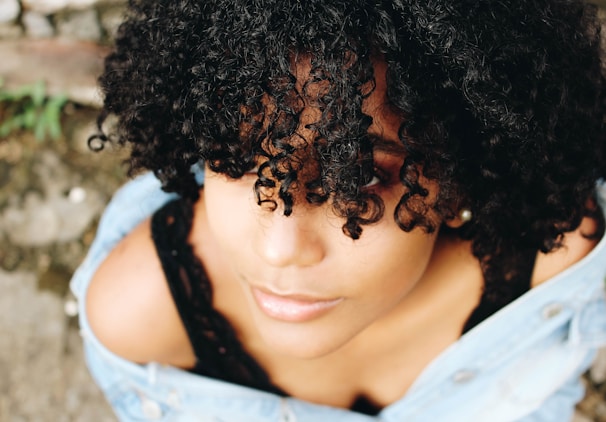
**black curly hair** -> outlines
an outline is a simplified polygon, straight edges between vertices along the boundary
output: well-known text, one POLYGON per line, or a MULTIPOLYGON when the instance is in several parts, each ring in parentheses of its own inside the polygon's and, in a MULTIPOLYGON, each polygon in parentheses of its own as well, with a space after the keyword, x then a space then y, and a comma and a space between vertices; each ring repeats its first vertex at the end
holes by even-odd
POLYGON ((398 134, 406 153, 399 177, 406 189, 395 212, 396 223, 407 232, 419 226, 429 232, 437 229, 434 215, 450 219, 461 204, 473 210, 473 219, 456 232, 473 243, 473 252, 482 265, 485 279, 484 300, 496 310, 518 295, 514 286, 522 258, 538 250, 549 251, 559 246, 564 233, 576 229, 584 216, 598 215, 594 196, 595 181, 606 174, 604 130, 604 91, 600 29, 596 7, 576 0, 424 0, 156 0, 130 0, 127 18, 118 31, 115 51, 108 56, 100 82, 106 100, 99 122, 100 133, 90 140, 97 148, 113 137, 100 130, 108 115, 117 114, 116 141, 131 146, 130 172, 151 168, 165 188, 195 202, 200 192, 190 168, 202 160, 213 170, 238 179, 263 157, 255 187, 259 203, 280 201, 287 216, 294 205, 293 189, 304 189, 308 203, 329 203, 344 220, 343 232, 355 239, 361 235, 362 227, 382 219, 384 208, 381 198, 362 188, 373 176, 373 139, 366 133, 373 120, 360 107, 374 85, 373 58, 386 62, 387 101, 404 118, 398 134), (322 117, 312 127, 318 137, 309 141, 296 134, 301 111, 311 97, 295 87, 292 59, 301 54, 311 59, 310 83, 324 82, 322 94, 313 100, 322 117), (430 198, 422 177, 439 183, 438 198, 430 198), (301 172, 311 162, 315 172, 301 172))

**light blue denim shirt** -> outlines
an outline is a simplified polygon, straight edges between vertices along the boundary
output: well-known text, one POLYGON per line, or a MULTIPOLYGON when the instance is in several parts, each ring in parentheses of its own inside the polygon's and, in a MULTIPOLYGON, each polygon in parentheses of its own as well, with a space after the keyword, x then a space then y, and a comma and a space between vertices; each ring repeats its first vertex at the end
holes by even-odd
MULTIPOLYGON (((172 367, 153 363, 142 365, 128 361, 112 353, 96 338, 87 321, 85 299, 89 283, 96 269, 115 245, 139 223, 174 196, 161 191, 159 181, 151 174, 146 174, 128 183, 116 193, 101 219, 96 238, 85 260, 72 278, 71 287, 79 301, 81 330, 89 369, 121 421, 279 422, 459 421, 463 422, 478 421, 570 421, 575 403, 582 399, 583 391, 580 376, 590 365, 597 347, 606 344, 606 305, 604 291, 606 268, 606 239, 602 239, 589 255, 563 272, 528 292, 465 334, 429 364, 404 396, 373 417, 342 409, 313 404, 293 398, 284 398, 265 392, 197 375, 172 367)), ((597 187, 602 208, 606 207, 606 184, 597 187)))

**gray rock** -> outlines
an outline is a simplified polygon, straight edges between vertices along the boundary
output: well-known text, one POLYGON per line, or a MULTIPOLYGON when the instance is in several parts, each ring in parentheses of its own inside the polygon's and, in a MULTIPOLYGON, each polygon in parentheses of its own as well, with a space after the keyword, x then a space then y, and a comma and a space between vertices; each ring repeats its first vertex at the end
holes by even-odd
POLYGON ((37 193, 31 193, 25 196, 23 206, 13 207, 8 207, 0 217, 0 226, 8 236, 12 243, 21 246, 29 246, 38 247, 53 244, 58 237, 60 232, 60 218, 54 208, 37 193))
POLYGON ((18 0, 0 0, 0 23, 10 23, 15 22, 19 15, 21 8, 18 0))
POLYGON ((48 38, 54 36, 54 29, 51 23, 47 17, 42 14, 32 10, 28 10, 23 13, 22 18, 22 22, 26 33, 28 37, 35 38, 48 38))
POLYGON ((69 327, 68 320, 63 311, 63 299, 49 292, 37 291, 35 274, 22 272, 8 273, 0 270, 0 366, 0 421, 98 421, 103 422, 115 420, 97 387, 93 383, 84 365, 81 343, 77 331, 69 327))
POLYGON ((98 42, 101 38, 101 30, 97 12, 95 9, 88 9, 86 10, 67 12, 58 15, 56 19, 56 24, 58 32, 61 36, 66 38, 85 41, 93 41, 98 42))
POLYGON ((0 230, 4 232, 13 244, 26 247, 37 247, 66 242, 79 238, 103 208, 104 202, 101 194, 90 188, 79 186, 78 175, 70 173, 66 165, 62 163, 56 154, 50 151, 44 151, 39 160, 39 164, 35 166, 35 173, 44 193, 34 192, 27 193, 21 201, 13 197, 4 211, 0 216, 0 230))

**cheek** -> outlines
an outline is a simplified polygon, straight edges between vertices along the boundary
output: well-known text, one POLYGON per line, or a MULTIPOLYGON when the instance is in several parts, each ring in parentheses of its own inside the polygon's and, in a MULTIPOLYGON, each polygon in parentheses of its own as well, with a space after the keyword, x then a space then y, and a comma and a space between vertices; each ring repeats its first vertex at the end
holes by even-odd
POLYGON ((359 245, 357 253, 349 253, 350 273, 352 277, 363 277, 366 290, 370 296, 379 301, 397 301, 415 286, 422 278, 427 268, 433 252, 436 236, 419 233, 406 233, 402 231, 395 225, 386 232, 369 233, 362 234, 361 241, 367 234, 370 242, 359 245))
POLYGON ((219 176, 214 176, 207 181, 203 193, 205 206, 209 227, 214 236, 223 248, 230 251, 236 250, 243 245, 243 241, 249 237, 248 231, 252 225, 251 224, 252 207, 255 205, 252 202, 253 196, 251 191, 236 184, 227 182, 220 180, 215 180, 219 176))

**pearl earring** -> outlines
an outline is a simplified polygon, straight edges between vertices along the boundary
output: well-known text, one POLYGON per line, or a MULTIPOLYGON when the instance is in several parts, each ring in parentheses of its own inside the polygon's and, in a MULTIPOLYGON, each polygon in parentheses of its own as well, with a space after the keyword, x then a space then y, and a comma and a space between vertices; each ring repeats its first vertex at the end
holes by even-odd
POLYGON ((467 208, 462 208, 459 213, 459 217, 463 223, 465 223, 469 222, 473 218, 473 214, 471 210, 467 208))

